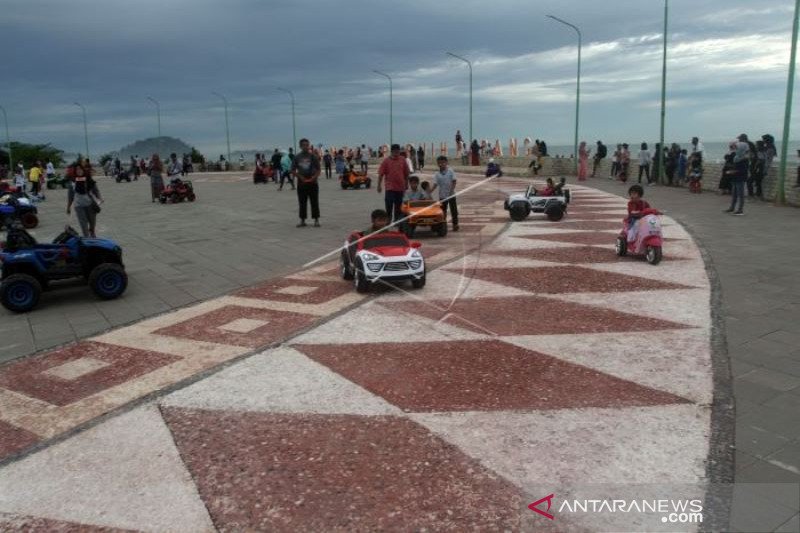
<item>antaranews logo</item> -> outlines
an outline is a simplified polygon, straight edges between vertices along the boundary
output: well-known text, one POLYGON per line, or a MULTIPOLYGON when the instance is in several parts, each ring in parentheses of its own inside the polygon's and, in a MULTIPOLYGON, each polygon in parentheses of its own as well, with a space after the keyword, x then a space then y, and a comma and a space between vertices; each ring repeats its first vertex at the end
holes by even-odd
MULTIPOLYGON (((607 513, 660 515, 661 522, 674 524, 697 523, 703 523, 703 502, 699 499, 610 499, 600 498, 598 499, 582 499, 564 500, 557 508, 557 512, 570 514, 607 513)), ((549 512, 553 506, 553 501, 555 497, 554 493, 529 504, 528 509, 550 520, 555 520, 554 514, 549 512), (540 508, 546 502, 546 510, 540 508)))

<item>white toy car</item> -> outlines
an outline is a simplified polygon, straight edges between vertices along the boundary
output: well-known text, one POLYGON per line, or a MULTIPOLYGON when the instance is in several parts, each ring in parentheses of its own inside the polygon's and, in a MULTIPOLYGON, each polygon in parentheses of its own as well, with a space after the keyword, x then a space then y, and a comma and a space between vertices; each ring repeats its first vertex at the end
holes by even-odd
POLYGON ((414 241, 410 241, 404 233, 396 231, 388 231, 365 236, 360 232, 353 232, 345 242, 340 259, 341 276, 344 280, 353 280, 358 292, 368 292, 372 284, 381 281, 392 282, 411 280, 413 288, 423 288, 426 282, 426 268, 424 258, 419 250, 421 243, 414 241))
POLYGON ((525 220, 532 213, 543 213, 552 221, 560 221, 564 216, 571 198, 570 190, 564 188, 565 179, 563 177, 560 182, 556 187, 556 193, 551 196, 539 196, 532 184, 528 186, 527 190, 523 193, 518 193, 512 194, 504 201, 504 209, 508 210, 512 220, 517 221, 525 220))

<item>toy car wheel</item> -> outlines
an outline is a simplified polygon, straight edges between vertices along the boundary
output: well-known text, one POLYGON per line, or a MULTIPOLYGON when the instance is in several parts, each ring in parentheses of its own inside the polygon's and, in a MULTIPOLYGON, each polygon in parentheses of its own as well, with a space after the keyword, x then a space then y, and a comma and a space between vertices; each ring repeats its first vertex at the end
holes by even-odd
POLYGON ((365 182, 365 186, 367 189, 371 188, 371 179, 367 179, 365 182))
POLYGON ((115 179, 116 183, 120 183, 121 182, 121 178, 119 177, 118 177, 115 179))
POLYGON ((416 230, 416 224, 408 224, 406 225, 405 234, 406 234, 408 238, 413 238, 415 234, 416 230))
POLYGON ((11 311, 20 313, 32 310, 38 303, 42 290, 41 285, 37 279, 32 276, 25 274, 13 274, 5 279, 0 286, 0 300, 5 308, 11 311))
POLYGON ((160 197, 159 195, 159 202, 163 204, 165 204, 167 200, 167 197, 165 195, 161 195, 160 197))
POLYGON ((88 281, 91 288, 98 297, 105 300, 109 300, 119 297, 126 289, 128 281, 126 272, 122 266, 115 263, 102 263, 92 270, 88 281))
POLYGON ((179 196, 177 193, 173 193, 170 195, 170 199, 171 203, 178 203, 179 201, 179 196))
POLYGON ((530 212, 530 207, 527 203, 521 202, 513 202, 509 207, 509 212, 510 216, 513 221, 523 221, 529 216, 530 212))
POLYGON ((559 204, 555 205, 551 205, 546 209, 545 213, 549 220, 555 222, 560 221, 564 216, 565 211, 563 205, 559 204))
POLYGON ((618 236, 616 240, 615 247, 616 254, 621 257, 627 255, 627 243, 626 238, 622 236, 618 236))
POLYGON ((187 199, 189 202, 193 202, 196 200, 196 196, 194 193, 190 193, 187 197, 187 199))
POLYGON ((412 287, 415 289, 420 289, 424 287, 426 283, 426 271, 425 269, 422 276, 418 279, 412 279, 412 287))
POLYGON ((347 252, 343 250, 340 257, 340 269, 341 275, 343 279, 348 281, 353 280, 354 276, 347 253, 347 252))
POLYGON ((341 187, 344 191, 345 190, 348 188, 348 183, 346 181, 342 181, 341 183, 341 187))
POLYGON ((659 246, 647 246, 646 253, 646 259, 649 264, 654 265, 659 264, 662 258, 662 248, 659 246))
POLYGON ((47 182, 46 187, 51 190, 54 189, 55 189, 56 184, 51 182, 47 182))
POLYGON ((24 214, 20 217, 20 221, 25 229, 32 229, 38 226, 39 221, 37 215, 31 212, 29 212, 24 214))
POLYGON ((439 237, 444 237, 446 236, 448 231, 446 222, 443 222, 436 227, 435 230, 439 237))
POLYGON ((68 186, 68 184, 66 180, 61 183, 62 188, 66 189, 68 186))
POLYGON ((355 266, 354 279, 354 284, 357 292, 362 293, 368 292, 370 288, 370 284, 365 274, 363 262, 358 258, 355 266))

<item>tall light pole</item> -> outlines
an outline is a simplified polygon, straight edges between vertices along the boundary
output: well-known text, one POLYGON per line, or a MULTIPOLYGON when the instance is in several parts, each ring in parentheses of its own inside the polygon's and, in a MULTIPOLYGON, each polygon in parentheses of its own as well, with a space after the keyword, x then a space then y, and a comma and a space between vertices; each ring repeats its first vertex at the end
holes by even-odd
POLYGON ((582 33, 578 27, 560 18, 550 15, 546 16, 575 30, 578 36, 578 51, 577 74, 576 104, 575 121, 574 152, 574 163, 577 174, 578 160, 579 125, 580 105, 580 89, 581 67, 582 41, 582 33))
POLYGON ((373 70, 373 72, 388 79, 389 83, 389 134, 390 132, 389 142, 390 148, 393 143, 393 81, 391 77, 387 74, 381 71, 377 70, 373 70))
POLYGON ((88 131, 87 118, 86 110, 84 106, 78 102, 74 102, 74 105, 78 107, 82 110, 83 118, 84 129, 85 145, 86 155, 87 161, 91 162, 89 150, 88 131))
MULTIPOLYGON (((469 68, 469 142, 471 143, 473 139, 473 74, 472 63, 467 59, 451 52, 446 52, 447 55, 465 62, 469 68)), ((457 151, 460 147, 456 147, 457 151)))
POLYGON ((150 96, 145 97, 154 104, 155 104, 157 113, 157 128, 158 138, 161 139, 161 121, 160 108, 160 104, 157 100, 150 96))
POLYGON ((212 94, 221 98, 224 104, 225 127, 226 129, 227 155, 227 160, 229 165, 231 165, 231 159, 229 127, 228 102, 225 96, 217 92, 212 92, 212 94))
POLYGON ((785 188, 787 165, 788 148, 790 131, 790 124, 792 112, 792 105, 794 85, 796 58, 797 52, 798 30, 800 22, 800 0, 796 0, 794 18, 788 80, 782 141, 779 173, 777 186, 776 203, 781 204, 785 203, 785 188))
POLYGON ((293 148, 296 154, 297 150, 296 127, 295 112, 295 98, 293 92, 285 88, 277 87, 276 90, 289 94, 291 101, 292 120, 293 136, 293 148))
POLYGON ((666 150, 665 143, 665 127, 666 105, 666 89, 667 67, 667 50, 668 28, 668 0, 664 1, 664 24, 663 43, 662 66, 661 108, 660 123, 660 145, 661 149, 659 154, 656 154, 660 157, 659 166, 659 175, 655 178, 659 183, 663 183, 665 174, 664 155, 666 150))
POLYGON ((0 111, 2 111, 4 117, 7 149, 9 161, 9 172, 13 174, 13 166, 12 151, 9 130, 8 124, 8 120, 5 108, 2 106, 0 106, 0 111))

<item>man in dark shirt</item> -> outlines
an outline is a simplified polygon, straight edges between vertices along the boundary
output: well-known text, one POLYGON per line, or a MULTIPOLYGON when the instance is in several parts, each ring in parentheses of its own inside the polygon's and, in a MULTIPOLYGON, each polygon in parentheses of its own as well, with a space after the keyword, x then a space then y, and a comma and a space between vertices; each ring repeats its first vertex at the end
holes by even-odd
POLYGON ((332 163, 333 159, 329 151, 330 150, 326 150, 323 157, 326 179, 332 179, 332 163))
POLYGON ((320 158, 310 151, 310 142, 305 138, 300 140, 301 151, 293 157, 291 172, 297 179, 297 190, 299 205, 299 214, 300 222, 296 227, 303 227, 307 226, 305 221, 307 217, 307 203, 311 202, 311 216, 314 220, 314 227, 320 227, 319 220, 320 216, 319 207, 319 191, 318 178, 321 172, 320 158))

